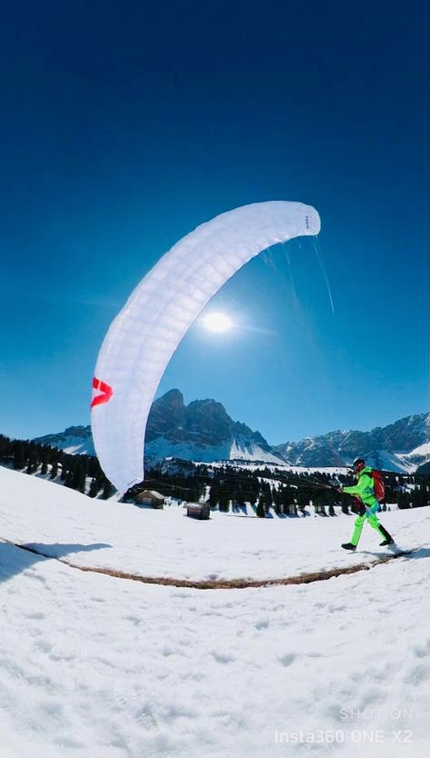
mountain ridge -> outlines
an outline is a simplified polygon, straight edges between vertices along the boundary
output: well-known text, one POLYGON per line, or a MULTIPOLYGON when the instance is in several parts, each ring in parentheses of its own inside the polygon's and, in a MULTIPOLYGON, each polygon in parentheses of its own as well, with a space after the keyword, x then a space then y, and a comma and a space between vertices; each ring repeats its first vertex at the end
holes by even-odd
MULTIPOLYGON (((148 463, 160 461, 167 457, 173 457, 200 462, 208 462, 216 460, 231 460, 256 461, 272 464, 310 467, 321 466, 348 466, 356 456, 362 455, 375 467, 406 473, 411 473, 430 460, 430 413, 409 415, 384 427, 376 427, 367 432, 355 430, 337 430, 326 434, 273 446, 268 443, 259 431, 254 431, 242 422, 233 421, 221 403, 213 399, 195 400, 185 405, 182 393, 177 389, 172 389, 153 402, 148 420, 145 445, 145 457, 148 463)), ((63 432, 36 438, 35 442, 60 448, 69 453, 95 455, 90 426, 70 426, 63 432)))

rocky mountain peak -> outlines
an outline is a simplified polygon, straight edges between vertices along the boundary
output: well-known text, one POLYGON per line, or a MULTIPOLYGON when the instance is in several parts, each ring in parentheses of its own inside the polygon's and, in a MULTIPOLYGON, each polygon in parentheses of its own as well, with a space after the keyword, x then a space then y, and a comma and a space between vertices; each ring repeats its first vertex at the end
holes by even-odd
MULTIPOLYGON (((339 430, 315 437, 308 437, 297 442, 289 442, 273 447, 269 445, 260 432, 251 430, 246 424, 231 419, 223 405, 214 399, 195 400, 185 406, 183 394, 177 389, 173 389, 154 401, 149 415, 146 433, 145 454, 147 460, 163 460, 166 456, 204 462, 233 459, 310 467, 341 466, 349 465, 356 456, 364 456, 373 467, 396 471, 412 471, 430 459, 430 414, 416 414, 400 419, 385 427, 376 427, 368 432, 349 430, 339 430)), ((63 449, 67 452, 94 454, 90 427, 72 426, 63 432, 38 438, 34 441, 63 449)))

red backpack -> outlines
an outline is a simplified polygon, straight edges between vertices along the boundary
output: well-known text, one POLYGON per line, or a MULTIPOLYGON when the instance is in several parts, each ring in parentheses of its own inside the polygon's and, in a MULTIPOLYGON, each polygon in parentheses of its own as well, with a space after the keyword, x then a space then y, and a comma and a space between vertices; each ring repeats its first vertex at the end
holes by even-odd
POLYGON ((372 469, 369 476, 372 476, 374 481, 374 494, 378 502, 382 502, 385 498, 385 484, 381 472, 372 469))

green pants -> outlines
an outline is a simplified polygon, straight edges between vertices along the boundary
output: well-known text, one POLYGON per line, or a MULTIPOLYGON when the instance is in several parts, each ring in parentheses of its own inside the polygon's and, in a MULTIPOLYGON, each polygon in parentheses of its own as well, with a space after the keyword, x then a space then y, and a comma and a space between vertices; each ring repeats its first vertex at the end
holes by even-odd
POLYGON ((376 530, 380 535, 381 537, 385 539, 385 535, 381 532, 380 527, 381 526, 376 515, 367 513, 361 516, 358 516, 354 523, 354 529, 351 541, 353 545, 357 546, 360 538, 365 521, 367 520, 370 526, 376 530))

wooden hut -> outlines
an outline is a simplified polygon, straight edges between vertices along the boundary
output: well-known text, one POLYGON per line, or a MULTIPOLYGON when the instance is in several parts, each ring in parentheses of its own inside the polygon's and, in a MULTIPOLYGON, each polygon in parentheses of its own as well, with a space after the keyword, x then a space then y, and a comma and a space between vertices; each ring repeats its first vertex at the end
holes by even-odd
POLYGON ((164 496, 158 492, 153 490, 143 490, 136 495, 135 498, 136 503, 140 505, 149 505, 155 508, 159 509, 163 509, 165 500, 164 496))
POLYGON ((186 507, 187 511, 187 516, 193 518, 202 520, 206 520, 210 518, 210 508, 209 503, 187 503, 186 507))

